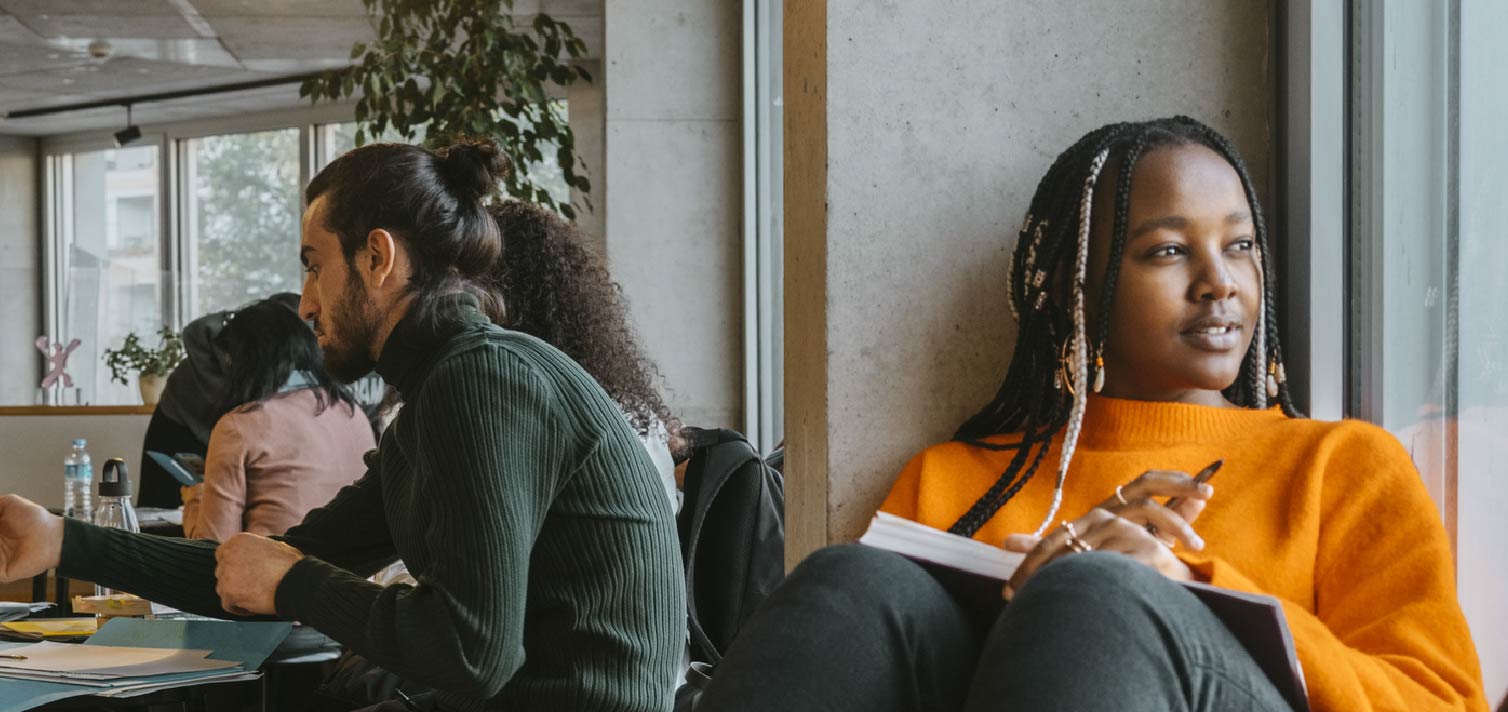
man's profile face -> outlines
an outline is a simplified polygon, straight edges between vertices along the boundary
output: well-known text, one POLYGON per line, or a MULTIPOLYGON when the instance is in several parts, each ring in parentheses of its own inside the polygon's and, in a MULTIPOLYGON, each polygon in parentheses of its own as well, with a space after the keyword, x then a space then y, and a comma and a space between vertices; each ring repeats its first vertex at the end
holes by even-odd
POLYGON ((327 206, 327 196, 321 196, 307 207, 302 218, 300 256, 305 275, 299 309, 300 316, 311 322, 324 356, 325 366, 334 378, 347 384, 368 374, 375 365, 373 346, 379 318, 375 304, 358 268, 366 250, 358 250, 349 261, 344 254, 338 236, 325 227, 324 212, 327 206))

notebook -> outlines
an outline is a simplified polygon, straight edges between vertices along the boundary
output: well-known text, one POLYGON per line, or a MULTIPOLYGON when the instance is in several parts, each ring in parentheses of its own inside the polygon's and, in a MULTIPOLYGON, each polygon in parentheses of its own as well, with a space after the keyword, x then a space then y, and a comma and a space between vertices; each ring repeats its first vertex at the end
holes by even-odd
MULTIPOLYGON (((859 540, 860 544, 894 552, 922 564, 967 610, 998 611, 1002 587, 1026 556, 975 540, 952 534, 880 511, 876 514, 865 534, 859 540)), ((1195 582, 1181 584, 1202 601, 1226 626, 1249 653, 1296 712, 1308 712, 1307 692, 1292 636, 1279 600, 1270 596, 1229 590, 1195 582)))

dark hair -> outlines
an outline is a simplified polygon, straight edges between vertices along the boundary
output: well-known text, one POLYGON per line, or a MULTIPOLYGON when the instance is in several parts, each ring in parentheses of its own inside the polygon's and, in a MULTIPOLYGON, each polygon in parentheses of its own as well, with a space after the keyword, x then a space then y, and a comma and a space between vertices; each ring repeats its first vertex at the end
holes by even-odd
POLYGON ((509 199, 488 208, 503 236, 504 252, 495 281, 506 309, 488 315, 499 325, 535 336, 556 347, 583 367, 622 409, 638 432, 647 436, 656 421, 664 426, 673 443, 679 443, 680 422, 672 416, 655 385, 660 375, 654 362, 645 355, 629 318, 627 304, 618 285, 579 227, 542 206, 509 199))
POLYGON ((487 140, 464 140, 436 152, 406 144, 374 144, 356 148, 333 161, 316 175, 305 190, 306 205, 325 197, 324 227, 338 236, 348 265, 354 265, 354 254, 365 245, 370 231, 383 228, 402 241, 413 269, 408 287, 416 298, 414 307, 422 319, 428 313, 434 296, 453 291, 468 291, 478 298, 490 311, 501 306, 489 304, 494 292, 487 287, 502 249, 498 228, 484 207, 498 193, 498 183, 508 172, 507 162, 495 143, 487 140))
POLYGON ((227 315, 225 326, 214 339, 215 348, 229 360, 226 375, 227 391, 219 412, 227 413, 238 408, 255 410, 266 400, 277 394, 293 373, 307 373, 317 400, 315 415, 321 414, 329 404, 342 403, 354 409, 355 400, 346 389, 335 382, 326 371, 315 335, 296 313, 277 300, 270 298, 252 304, 227 315))
POLYGON ((1200 144, 1219 154, 1236 170, 1251 208, 1257 246, 1263 265, 1262 313, 1238 378, 1223 394, 1238 406, 1266 408, 1269 388, 1289 417, 1302 417, 1294 406, 1282 371, 1275 298, 1265 220, 1246 167, 1232 144, 1215 130, 1191 118, 1180 116, 1149 121, 1109 124, 1084 136, 1057 158, 1037 186, 1010 260, 1008 298, 1020 330, 1006 376, 991 402, 959 427, 955 439, 993 449, 1017 451, 1004 473, 949 530, 970 537, 1034 477, 1057 433, 1065 431, 1053 507, 1044 523, 1052 520, 1061 496, 1062 480, 1075 447, 1089 384, 1095 380, 1099 366, 1089 355, 1109 334, 1111 308, 1126 240, 1132 171, 1140 157, 1155 147, 1200 144), (1109 261, 1102 279, 1095 325, 1088 325, 1084 305, 1084 256, 1088 249, 1090 211, 1100 170, 1107 164, 1117 166, 1109 261), (1070 394, 1057 373, 1065 352, 1074 353, 1075 373, 1069 375, 1070 394), (981 442, 982 437, 1020 432, 1021 441, 1005 445, 981 442))

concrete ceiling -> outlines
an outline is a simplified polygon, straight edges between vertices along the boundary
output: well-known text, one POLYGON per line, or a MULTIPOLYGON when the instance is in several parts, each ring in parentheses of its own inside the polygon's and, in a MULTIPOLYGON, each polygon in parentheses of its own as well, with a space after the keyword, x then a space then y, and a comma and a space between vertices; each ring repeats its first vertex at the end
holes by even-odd
MULTIPOLYGON (((361 0, 0 0, 0 113, 271 79, 347 65, 353 43, 374 39, 378 21, 368 15, 361 0), (87 48, 97 39, 110 43, 109 56, 93 58, 87 48)), ((208 118, 307 105, 297 97, 297 84, 246 91, 135 105, 132 121, 141 124, 208 118)), ((126 113, 119 106, 23 119, 0 119, 0 134, 48 135, 124 126, 126 113)), ((602 0, 515 0, 514 9, 519 16, 545 12, 568 23, 586 42, 591 56, 600 58, 602 0)))

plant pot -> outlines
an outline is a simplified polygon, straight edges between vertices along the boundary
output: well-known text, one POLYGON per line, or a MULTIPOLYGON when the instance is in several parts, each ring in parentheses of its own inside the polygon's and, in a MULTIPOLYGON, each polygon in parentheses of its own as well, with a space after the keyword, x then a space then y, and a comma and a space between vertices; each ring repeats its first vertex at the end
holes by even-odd
POLYGON ((150 406, 156 406, 159 401, 167 380, 166 376, 140 375, 138 381, 140 393, 144 404, 150 406))

